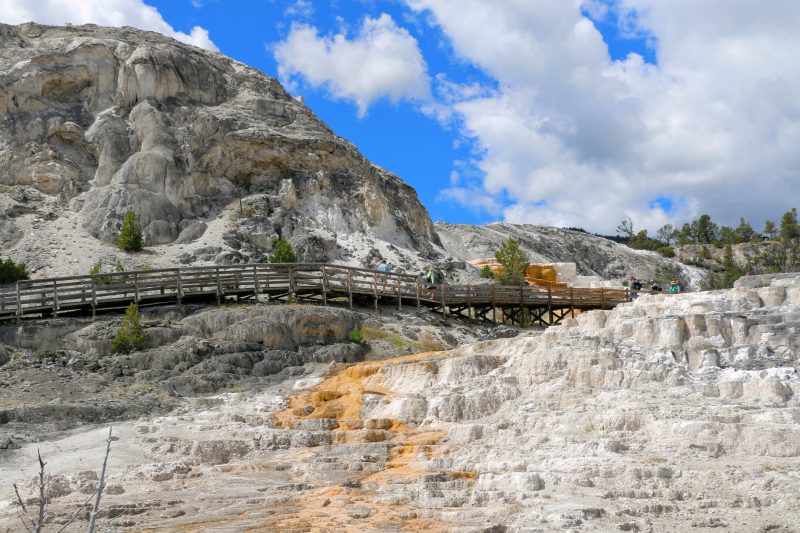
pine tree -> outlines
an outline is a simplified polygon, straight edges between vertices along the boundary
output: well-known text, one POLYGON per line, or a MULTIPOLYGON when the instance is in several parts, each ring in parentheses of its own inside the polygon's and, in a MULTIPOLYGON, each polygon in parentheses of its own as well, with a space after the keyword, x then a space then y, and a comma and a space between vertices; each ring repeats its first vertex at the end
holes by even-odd
POLYGON ((767 220, 764 225, 763 232, 769 239, 773 239, 777 233, 777 229, 775 224, 772 220, 767 220))
POLYGON ((148 336, 141 325, 137 304, 131 303, 127 309, 119 330, 117 334, 112 341, 112 346, 116 352, 128 352, 134 350, 139 350, 143 348, 148 338, 148 336))
POLYGON ((117 238, 116 243, 118 247, 127 252, 136 252, 142 250, 144 244, 142 231, 137 221, 137 217, 133 211, 130 210, 126 212, 123 221, 122 226, 117 238))
POLYGON ((269 257, 269 263, 294 263, 298 261, 293 250, 289 242, 285 239, 281 238, 276 242, 272 253, 269 257))
POLYGON ((28 279, 29 275, 26 265, 23 263, 15 263, 12 258, 9 257, 4 261, 0 259, 0 284, 7 283, 12 283, 21 280, 28 279))
POLYGON ((511 237, 496 251, 495 256, 497 260, 503 267, 503 272, 497 275, 498 281, 505 284, 518 285, 525 283, 525 272, 529 264, 527 254, 520 248, 516 239, 511 237))
POLYGON ((734 282, 742 276, 742 270, 736 262, 733 256, 732 247, 730 241, 726 245, 723 260, 723 267, 722 282, 721 284, 723 288, 729 288, 733 287, 734 282))

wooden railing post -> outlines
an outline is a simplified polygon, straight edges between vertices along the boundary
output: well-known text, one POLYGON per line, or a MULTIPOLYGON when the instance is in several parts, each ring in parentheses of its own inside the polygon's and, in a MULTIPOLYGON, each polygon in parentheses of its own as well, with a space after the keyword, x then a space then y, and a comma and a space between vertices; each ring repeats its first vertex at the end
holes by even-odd
POLYGON ((473 310, 471 302, 471 285, 467 285, 467 297, 468 315, 468 319, 471 324, 472 322, 472 316, 473 310))
POLYGON ((96 293, 96 277, 93 275, 91 278, 91 293, 92 305, 91 303, 92 309, 92 320, 94 321, 96 317, 97 298, 96 293))
POLYGON ((138 306, 138 304, 140 300, 139 285, 138 280, 138 273, 134 273, 134 287, 135 293, 134 291, 135 302, 138 306))
POLYGON ((493 324, 496 324, 496 285, 492 282, 491 288, 491 292, 492 314, 492 320, 493 324))
POLYGON ((176 292, 177 304, 180 305, 182 304, 182 287, 181 270, 176 268, 176 292))
POLYGON ((570 287, 570 308, 571 316, 574 320, 575 317, 574 300, 574 298, 573 288, 571 285, 570 287))
POLYGON ((400 276, 397 276, 397 284, 398 304, 398 310, 402 310, 402 299, 401 284, 401 280, 400 276))
POLYGON ((417 308, 420 308, 420 301, 421 283, 419 278, 417 278, 416 281, 415 285, 416 293, 416 302, 417 308))
POLYGON ((289 285, 289 297, 288 295, 289 300, 296 299, 296 282, 294 274, 293 267, 289 265, 288 269, 289 285))
POLYGON ((327 279, 326 268, 323 264, 322 269, 322 294, 323 304, 327 306, 327 279))
POLYGON ((16 310, 17 320, 20 320, 22 316, 22 309, 20 293, 19 282, 18 280, 16 283, 16 310))
POLYGON ((553 325, 552 303, 552 295, 551 286, 548 285, 547 289, 548 293, 548 323, 549 325, 553 325))
POLYGON ((258 278, 258 272, 257 265, 253 265, 253 269, 254 291, 254 299, 256 303, 259 303, 260 284, 258 278))
POLYGON ((215 267, 216 279, 216 294, 217 306, 221 305, 222 293, 222 289, 220 279, 220 271, 219 267, 215 267))
POLYGON ((373 274, 373 281, 374 303, 374 308, 376 312, 378 309, 378 294, 377 290, 378 282, 378 277, 376 272, 374 273, 373 274))
POLYGON ((444 282, 442 282, 441 287, 441 303, 443 316, 447 317, 446 306, 446 301, 445 288, 446 286, 444 282))
POLYGON ((347 282, 348 296, 349 308, 353 310, 353 305, 352 282, 352 271, 348 266, 347 271, 347 282))
POLYGON ((58 316, 58 293, 57 282, 53 280, 53 316, 56 317, 58 316))
POLYGON ((601 309, 605 309, 605 294, 604 289, 602 286, 600 290, 601 300, 601 309))

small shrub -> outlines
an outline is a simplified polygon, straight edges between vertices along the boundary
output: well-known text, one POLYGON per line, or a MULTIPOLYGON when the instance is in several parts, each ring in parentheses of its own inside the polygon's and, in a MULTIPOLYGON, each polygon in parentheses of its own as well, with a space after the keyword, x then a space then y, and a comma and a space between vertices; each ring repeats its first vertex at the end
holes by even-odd
POLYGON ((93 265, 90 269, 90 275, 96 275, 101 273, 102 272, 102 268, 103 264, 101 259, 98 262, 93 265))
POLYGON ((0 260, 0 284, 7 283, 13 283, 20 280, 24 280, 29 278, 29 274, 26 265, 23 263, 16 263, 9 257, 4 261, 0 260))
POLYGON ((363 329, 361 325, 357 325, 352 329, 348 332, 347 337, 349 341, 359 343, 364 340, 364 333, 363 329))
POLYGON ((488 265, 484 265, 480 271, 480 277, 482 278, 489 279, 493 279, 494 275, 491 269, 488 265))
POLYGON ((129 210, 125 215, 122 226, 117 238, 116 243, 119 248, 127 252, 136 252, 142 250, 144 243, 142 230, 137 221, 137 217, 133 211, 129 210))
POLYGON ((41 361, 45 359, 47 359, 54 358, 56 354, 52 350, 46 349, 41 349, 36 351, 34 355, 37 359, 41 361))
POLYGON ((148 336, 141 325, 137 304, 131 303, 128 308, 119 330, 117 334, 112 341, 112 347, 117 352, 128 352, 134 350, 139 350, 143 348, 148 338, 148 336))
POLYGON ((658 247, 657 252, 664 256, 664 257, 671 258, 675 256, 675 252, 673 247, 671 246, 658 247))
POLYGON ((273 252, 269 257, 269 263, 293 263, 297 262, 296 256, 289 242, 286 239, 282 238, 276 241, 273 252))

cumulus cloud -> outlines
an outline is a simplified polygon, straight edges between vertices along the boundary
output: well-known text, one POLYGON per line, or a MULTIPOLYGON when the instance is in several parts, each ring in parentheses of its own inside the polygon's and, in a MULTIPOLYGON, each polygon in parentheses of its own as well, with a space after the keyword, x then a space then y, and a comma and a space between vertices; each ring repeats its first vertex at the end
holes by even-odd
POLYGON ((211 40, 207 30, 199 26, 194 26, 188 34, 174 29, 166 22, 156 8, 145 4, 142 0, 45 0, 32 1, 28 0, 0 0, 0 21, 11 24, 17 24, 32 21, 44 24, 60 25, 66 23, 81 24, 92 23, 104 26, 129 26, 158 32, 185 43, 214 51, 219 50, 211 40))
MULTIPOLYGON (((483 172, 481 191, 499 199, 505 194, 510 201, 503 214, 508 221, 569 225, 610 232, 627 215, 639 226, 652 228, 706 212, 724 223, 735 223, 742 214, 758 225, 800 202, 800 93, 792 88, 800 87, 800 40, 794 35, 800 23, 800 6, 793 0, 778 0, 766 4, 739 0, 618 0, 602 3, 597 0, 542 0, 485 2, 481 0, 405 0, 414 11, 428 13, 448 38, 456 55, 480 68, 498 83, 490 94, 465 95, 446 104, 461 120, 463 135, 476 145, 475 165, 483 172), (657 65, 646 63, 639 54, 612 61, 603 38, 587 15, 616 18, 627 33, 644 36, 656 46, 657 65)), ((459 192, 444 195, 457 200, 459 192)))
POLYGON ((349 37, 344 33, 328 36, 321 36, 315 27, 304 24, 294 24, 285 40, 274 45, 273 50, 281 79, 291 86, 303 81, 313 87, 325 87, 333 97, 354 102, 358 108, 359 114, 364 115, 372 103, 381 98, 387 98, 391 101, 422 99, 428 97, 430 84, 426 62, 423 58, 416 40, 408 31, 398 26, 387 13, 375 18, 366 17, 356 35, 349 37))

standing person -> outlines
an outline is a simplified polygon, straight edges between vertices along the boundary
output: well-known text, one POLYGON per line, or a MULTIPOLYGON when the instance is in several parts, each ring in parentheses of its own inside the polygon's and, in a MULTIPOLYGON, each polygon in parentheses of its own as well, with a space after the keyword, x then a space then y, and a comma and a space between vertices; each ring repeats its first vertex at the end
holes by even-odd
POLYGON ((672 281, 669 286, 668 291, 669 293, 676 294, 680 292, 680 286, 677 281, 672 281))
POLYGON ((638 293, 643 287, 641 282, 635 277, 631 275, 630 282, 630 299, 634 299, 638 297, 638 293))
POLYGON ((381 284, 381 291, 385 293, 387 281, 387 274, 391 269, 391 265, 384 259, 378 264, 377 270, 382 273, 380 274, 382 283, 381 284))
POLYGON ((435 293, 437 281, 437 276, 434 267, 431 265, 427 267, 427 269, 424 278, 429 284, 427 288, 428 290, 428 295, 431 299, 435 299, 435 293))

